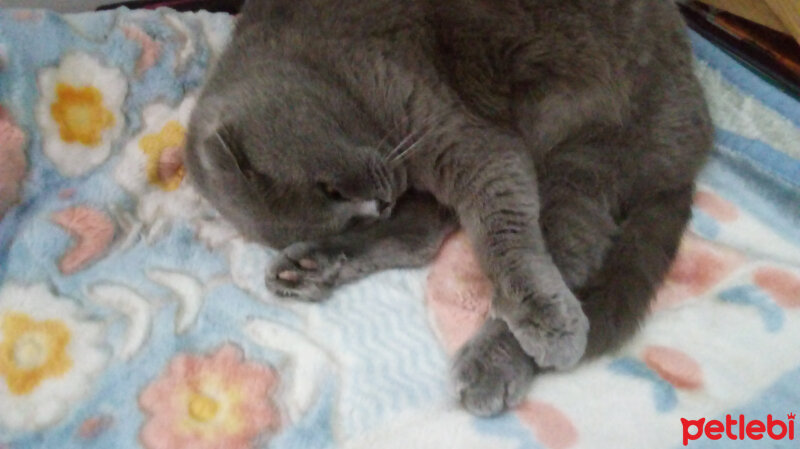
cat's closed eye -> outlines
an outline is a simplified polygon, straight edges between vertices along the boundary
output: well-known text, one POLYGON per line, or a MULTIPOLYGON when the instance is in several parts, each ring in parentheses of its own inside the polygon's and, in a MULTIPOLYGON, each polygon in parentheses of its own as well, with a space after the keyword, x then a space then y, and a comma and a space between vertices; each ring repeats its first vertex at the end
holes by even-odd
POLYGON ((327 198, 334 201, 344 201, 347 199, 339 191, 330 184, 326 182, 319 182, 318 187, 327 198))
POLYGON ((257 182, 259 178, 259 174, 255 171, 251 169, 243 169, 242 171, 243 175, 247 178, 248 181, 253 182, 257 182))
POLYGON ((271 184, 268 182, 269 178, 263 173, 258 172, 247 164, 248 165, 243 166, 246 168, 240 168, 240 170, 250 188, 254 189, 258 191, 265 191, 269 190, 271 184))

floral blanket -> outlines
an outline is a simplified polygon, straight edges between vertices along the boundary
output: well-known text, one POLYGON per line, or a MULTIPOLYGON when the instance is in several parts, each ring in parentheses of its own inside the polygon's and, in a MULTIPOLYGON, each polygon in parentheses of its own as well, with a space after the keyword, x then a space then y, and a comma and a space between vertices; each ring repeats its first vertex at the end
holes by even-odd
MULTIPOLYGON (((766 420, 768 413, 793 428, 787 414, 800 409, 800 105, 751 74, 701 38, 694 36, 698 73, 706 86, 718 132, 718 146, 699 183, 692 223, 677 261, 640 335, 620 351, 567 373, 542 375, 520 408, 496 419, 476 419, 460 410, 448 386, 448 357, 478 326, 488 310, 488 289, 463 236, 452 237, 431 269, 386 272, 347 287, 321 306, 279 301, 261 283, 272 251, 245 241, 199 199, 183 176, 182 157, 187 121, 204 74, 225 43, 234 21, 229 15, 124 10, 64 16, 36 11, 0 10, 0 448, 237 449, 407 448, 422 449, 631 448, 726 447, 732 439, 686 426, 680 419, 725 419, 726 415, 766 420)), ((739 441, 737 447, 793 447, 794 440, 764 434, 765 441, 739 441)))

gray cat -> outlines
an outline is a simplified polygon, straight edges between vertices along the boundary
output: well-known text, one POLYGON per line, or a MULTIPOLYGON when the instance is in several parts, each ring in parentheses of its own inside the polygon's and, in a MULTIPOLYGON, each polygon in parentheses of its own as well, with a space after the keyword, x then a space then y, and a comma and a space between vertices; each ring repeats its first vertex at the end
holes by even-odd
POLYGON ((581 359, 612 350, 634 333, 674 256, 689 215, 695 178, 712 144, 712 130, 702 92, 692 72, 692 58, 682 22, 672 2, 662 0, 253 0, 245 5, 232 40, 208 80, 191 122, 187 166, 198 189, 245 234, 283 250, 266 277, 268 288, 279 294, 316 302, 326 297, 334 287, 387 268, 418 266, 429 262, 446 236, 459 225, 465 229, 494 288, 492 317, 456 357, 453 373, 462 404, 476 415, 491 415, 519 403, 537 372, 569 368, 581 359))

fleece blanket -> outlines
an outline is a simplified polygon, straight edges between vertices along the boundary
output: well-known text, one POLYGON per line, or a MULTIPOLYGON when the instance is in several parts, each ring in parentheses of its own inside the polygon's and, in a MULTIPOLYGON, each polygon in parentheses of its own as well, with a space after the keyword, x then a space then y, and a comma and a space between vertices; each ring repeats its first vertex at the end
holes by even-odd
POLYGON ((261 283, 273 251, 244 240, 198 197, 184 177, 182 159, 187 120, 206 70, 224 45, 235 21, 228 15, 123 10, 64 16, 38 11, 0 10, 0 449, 68 448, 167 449, 314 449, 318 448, 513 449, 730 447, 797 447, 794 415, 800 403, 800 105, 755 76, 702 39, 692 35, 697 57, 696 70, 706 88, 717 129, 717 147, 698 184, 693 218, 678 258, 639 335, 619 351, 568 372, 540 376, 522 407, 494 419, 478 419, 460 410, 448 384, 448 359, 487 316, 489 292, 464 236, 452 237, 430 269, 383 272, 342 289, 321 305, 300 304, 272 297, 261 283))

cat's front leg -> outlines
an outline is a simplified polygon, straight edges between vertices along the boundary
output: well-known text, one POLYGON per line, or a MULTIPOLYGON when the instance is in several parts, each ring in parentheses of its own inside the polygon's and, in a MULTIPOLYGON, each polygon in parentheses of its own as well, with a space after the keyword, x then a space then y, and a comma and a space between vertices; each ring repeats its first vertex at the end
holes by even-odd
POLYGON ((492 310, 494 316, 505 321, 525 352, 535 360, 540 367, 567 368, 577 363, 583 355, 587 343, 588 321, 578 300, 569 289, 547 250, 539 224, 539 201, 533 163, 525 155, 523 144, 517 136, 503 134, 491 127, 463 126, 446 131, 436 139, 436 148, 414 159, 411 172, 416 176, 414 182, 430 191, 443 203, 453 207, 474 245, 481 264, 495 288, 492 310))
POLYGON ((327 298, 337 286, 360 279, 374 272, 389 269, 421 266, 429 262, 437 252, 446 236, 456 228, 457 223, 452 212, 437 203, 431 195, 412 192, 408 192, 400 198, 392 214, 388 219, 315 241, 295 243, 282 250, 273 261, 266 276, 266 286, 275 294, 307 301, 319 301, 327 298))

